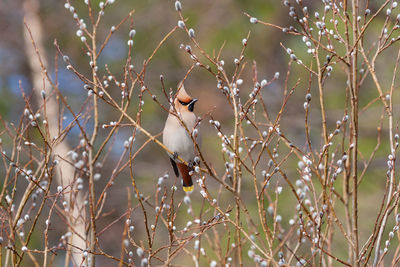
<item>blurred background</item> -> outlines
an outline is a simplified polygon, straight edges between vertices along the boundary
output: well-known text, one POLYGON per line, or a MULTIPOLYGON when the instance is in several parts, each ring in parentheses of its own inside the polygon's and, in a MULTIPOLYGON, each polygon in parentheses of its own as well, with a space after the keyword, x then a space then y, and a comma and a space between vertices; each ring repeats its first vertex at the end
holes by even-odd
MULTIPOLYGON (((276 0, 217 0, 190 1, 182 0, 183 12, 188 27, 195 29, 196 37, 200 44, 209 54, 217 53, 224 44, 221 56, 228 72, 234 70, 233 59, 239 57, 243 39, 251 32, 247 48, 245 53, 247 65, 241 78, 245 80, 241 90, 244 98, 253 90, 252 69, 253 60, 257 62, 258 79, 271 80, 278 71, 281 77, 262 90, 262 96, 273 119, 280 110, 289 57, 280 44, 290 47, 307 66, 311 59, 301 38, 285 34, 281 30, 257 24, 251 24, 244 11, 264 21, 287 27, 293 24, 286 7, 276 0)), ((32 72, 28 63, 25 44, 23 40, 24 28, 23 0, 3 0, 0 5, 0 115, 7 122, 17 122, 24 110, 21 88, 28 96, 32 95, 32 72)), ((48 60, 48 70, 54 78, 57 64, 60 89, 74 110, 80 110, 84 104, 87 94, 82 82, 72 73, 65 68, 66 64, 60 58, 55 59, 56 49, 53 43, 57 41, 63 53, 67 55, 78 71, 90 77, 91 69, 80 38, 76 34, 78 28, 69 11, 65 9, 63 1, 39 0, 38 12, 43 26, 43 43, 46 51, 40 51, 48 60)), ((174 1, 154 0, 128 1, 118 0, 108 7, 100 24, 99 41, 104 40, 111 28, 119 23, 131 10, 135 10, 133 17, 133 27, 136 31, 133 48, 133 64, 138 71, 163 37, 176 25, 179 18, 174 8, 174 1)), ((179 29, 163 45, 147 68, 146 84, 164 105, 168 104, 161 91, 160 75, 164 75, 166 87, 174 90, 192 64, 190 57, 179 46, 191 43, 186 33, 179 29)), ((365 243, 374 220, 363 220, 378 211, 386 180, 386 158, 389 153, 387 138, 387 121, 383 120, 382 144, 361 186, 360 195, 361 240, 365 243)), ((209 112, 229 131, 232 126, 233 117, 225 97, 216 89, 217 80, 203 69, 195 68, 184 85, 189 94, 199 99, 195 111, 197 115, 202 116, 209 112)), ((300 148, 306 148, 303 101, 308 89, 309 73, 299 65, 293 64, 288 82, 289 89, 300 79, 299 84, 289 102, 280 125, 281 131, 300 148)), ((144 195, 152 194, 160 176, 169 173, 171 178, 166 183, 172 186, 174 178, 167 154, 155 144, 149 144, 134 161, 134 171, 138 186, 144 195)), ((367 159, 377 143, 377 130, 384 109, 378 100, 366 110, 361 109, 378 96, 370 77, 367 77, 361 89, 360 110, 360 156, 367 159)), ((128 51, 127 43, 130 24, 129 19, 113 35, 98 61, 99 72, 107 76, 106 65, 117 78, 122 79, 128 51)), ((325 91, 329 129, 333 132, 337 120, 344 116, 346 77, 343 67, 338 64, 325 84, 325 91)), ((127 209, 127 189, 132 185, 127 171, 117 177, 109 193, 105 208, 109 214, 98 220, 100 229, 119 217, 127 209)), ((221 144, 214 128, 207 123, 210 117, 206 116, 200 128, 203 136, 202 150, 206 158, 221 175, 225 169, 220 151, 221 144)), ((108 145, 109 154, 105 156, 99 188, 103 188, 120 156, 124 143, 132 133, 131 127, 123 127, 108 145)), ((145 94, 142 121, 142 126, 154 135, 162 131, 167 114, 145 94)), ((311 137, 316 148, 322 146, 320 113, 316 83, 311 86, 312 99, 310 110, 311 137)), ((113 255, 119 256, 123 220, 102 234, 104 250, 113 255)), ((378 74, 386 92, 390 86, 394 65, 394 50, 389 49, 378 63, 378 74)), ((285 226, 291 218, 296 205, 289 189, 282 192, 280 211, 285 226)), ((377 21, 368 30, 366 45, 371 44, 379 37, 386 16, 378 16, 377 21)), ((119 113, 101 103, 100 124, 116 120, 119 113)), ((298 177, 297 160, 294 156, 284 164, 288 175, 294 182, 298 177)), ((137 227, 137 241, 145 237, 141 224, 143 217, 139 211, 133 213, 132 219, 137 227)), ((83 1, 71 1, 77 12, 89 25, 87 7, 83 1)), ((67 139, 72 148, 79 145, 79 130, 76 126, 67 139)), ((64 229, 56 223, 50 237, 50 243, 56 244, 64 229)), ((193 210, 201 206, 200 190, 196 187, 192 197, 193 210)), ((323 5, 318 1, 306 1, 311 13, 323 10, 323 5)), ((181 207, 177 224, 183 228, 187 221, 186 209, 181 207)), ((252 192, 252 180, 247 181, 244 176, 243 195, 246 200, 246 192, 252 192)), ((40 231, 35 233, 33 243, 42 246, 40 231)), ((145 138, 139 134, 133 149, 140 147, 145 138)), ((369 8, 373 11, 384 1, 371 1, 369 8)), ((110 266, 110 260, 99 258, 98 266, 110 266)), ((221 206, 227 207, 232 200, 228 196, 221 200, 221 206)), ((134 99, 129 112, 135 114, 138 100, 134 99)), ((4 149, 11 148, 10 140, 3 136, 4 149)), ((257 214, 256 202, 249 205, 250 213, 257 214)), ((110 131, 101 128, 99 140, 103 139, 110 131)), ((119 88, 110 86, 110 93, 119 96, 119 88)), ((340 241, 336 244, 338 251, 347 251, 340 241)), ((72 116, 66 112, 65 125, 72 121, 72 116)), ((208 257, 213 258, 212 248, 206 248, 208 257)), ((184 193, 178 189, 177 198, 183 199, 184 193)), ((179 263, 185 262, 186 255, 180 255, 179 263)), ((209 187, 218 186, 215 182, 209 179, 209 187)), ((97 8, 100 1, 94 0, 92 5, 97 8)), ((288 151, 282 148, 282 158, 288 151)), ((345 48, 338 46, 338 50, 343 52, 345 48)), ((0 167, 0 176, 5 173, 0 167)), ((160 235, 160 240, 168 237, 160 235)), ((273 183, 285 183, 279 180, 273 183)), ((134 206, 138 201, 132 200, 134 206)), ((0 131, 5 128, 1 124, 0 131)))

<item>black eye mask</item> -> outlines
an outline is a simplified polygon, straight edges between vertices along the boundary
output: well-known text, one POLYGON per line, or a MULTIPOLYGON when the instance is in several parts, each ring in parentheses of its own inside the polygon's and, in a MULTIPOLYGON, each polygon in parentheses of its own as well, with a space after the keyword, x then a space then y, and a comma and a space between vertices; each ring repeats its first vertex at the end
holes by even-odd
POLYGON ((185 101, 177 100, 179 101, 181 105, 186 106, 188 106, 188 110, 192 112, 193 112, 194 108, 194 104, 198 101, 197 99, 193 99, 187 102, 183 102, 185 101))
POLYGON ((179 103, 185 106, 186 106, 192 101, 186 102, 184 102, 180 100, 177 101, 181 102, 179 103))

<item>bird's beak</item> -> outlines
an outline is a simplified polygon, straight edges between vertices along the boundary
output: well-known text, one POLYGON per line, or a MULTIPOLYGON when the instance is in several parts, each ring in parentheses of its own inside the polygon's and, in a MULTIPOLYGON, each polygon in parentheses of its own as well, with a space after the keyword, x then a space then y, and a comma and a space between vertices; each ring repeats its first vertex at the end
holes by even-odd
POLYGON ((192 112, 193 112, 194 108, 194 104, 198 101, 198 99, 194 99, 189 103, 188 108, 188 110, 192 112))

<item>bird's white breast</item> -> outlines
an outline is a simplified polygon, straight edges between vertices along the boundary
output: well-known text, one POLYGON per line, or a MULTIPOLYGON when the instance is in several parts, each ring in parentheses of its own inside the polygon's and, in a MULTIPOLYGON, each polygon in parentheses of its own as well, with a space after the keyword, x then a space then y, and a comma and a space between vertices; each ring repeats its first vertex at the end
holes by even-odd
MULTIPOLYGON (((163 141, 164 145, 168 147, 172 152, 177 152, 180 157, 181 157, 186 161, 193 161, 195 155, 195 151, 193 142, 189 134, 176 117, 170 114, 167 119, 165 127, 163 133, 163 141)), ((183 120, 186 124, 189 131, 192 131, 195 123, 195 116, 193 113, 183 114, 183 120)))

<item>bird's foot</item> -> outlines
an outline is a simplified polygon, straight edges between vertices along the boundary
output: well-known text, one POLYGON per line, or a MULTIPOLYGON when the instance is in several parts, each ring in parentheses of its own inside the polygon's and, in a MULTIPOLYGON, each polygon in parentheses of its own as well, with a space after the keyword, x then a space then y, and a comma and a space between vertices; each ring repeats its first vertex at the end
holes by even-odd
POLYGON ((193 170, 193 168, 195 165, 196 164, 192 161, 189 161, 188 164, 188 168, 191 170, 193 170))
POLYGON ((176 161, 178 157, 178 153, 176 152, 174 152, 173 155, 173 160, 176 161))

